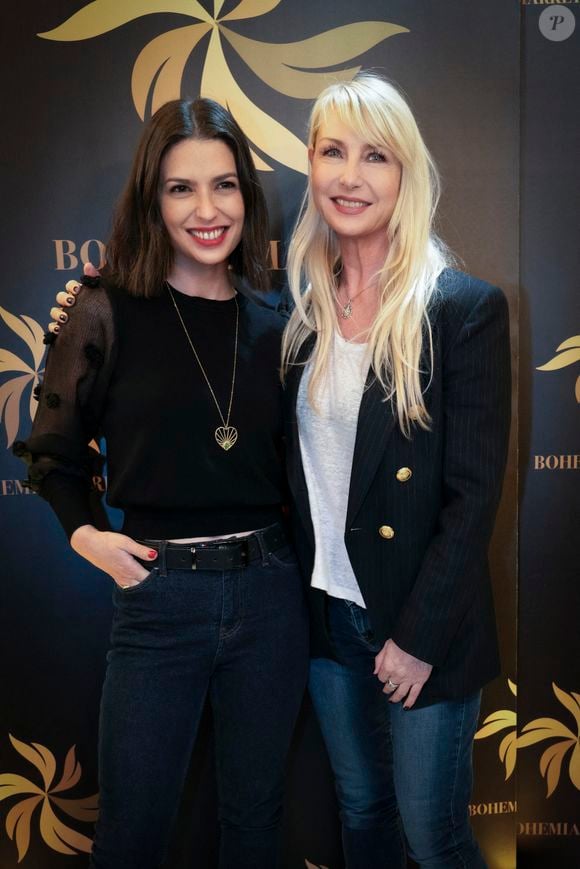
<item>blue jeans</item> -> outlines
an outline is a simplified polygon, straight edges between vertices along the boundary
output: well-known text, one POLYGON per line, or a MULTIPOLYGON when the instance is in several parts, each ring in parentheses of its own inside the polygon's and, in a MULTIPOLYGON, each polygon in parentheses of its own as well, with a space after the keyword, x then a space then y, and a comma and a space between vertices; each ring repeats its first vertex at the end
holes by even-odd
POLYGON ((480 692, 458 701, 439 702, 427 707, 405 711, 401 703, 391 704, 382 692, 383 686, 373 674, 375 656, 382 646, 372 636, 366 611, 353 603, 328 597, 329 630, 339 660, 317 658, 312 660, 309 687, 334 773, 343 830, 343 845, 347 869, 399 869, 406 866, 406 852, 421 867, 481 869, 485 864, 469 825, 468 806, 472 784, 472 744, 479 712, 480 692))
POLYGON ((100 740, 100 809, 90 866, 100 869, 157 869, 164 859, 205 700, 208 696, 214 720, 217 780, 220 811, 220 869, 269 869, 276 865, 286 756, 308 676, 307 616, 301 580, 292 550, 288 547, 241 570, 221 571, 164 570, 160 563, 141 584, 126 590, 115 588, 112 641, 101 705, 100 740))

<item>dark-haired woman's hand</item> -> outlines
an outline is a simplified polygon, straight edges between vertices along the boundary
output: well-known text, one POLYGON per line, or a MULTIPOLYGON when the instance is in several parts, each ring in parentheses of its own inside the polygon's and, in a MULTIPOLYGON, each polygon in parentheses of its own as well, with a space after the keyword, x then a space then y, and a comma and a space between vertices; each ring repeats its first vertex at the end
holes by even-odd
POLYGON ((414 705, 422 689, 432 672, 432 665, 418 659, 401 649, 392 639, 388 639, 380 652, 376 656, 374 673, 385 686, 383 692, 389 695, 390 702, 404 701, 404 708, 409 709, 414 705))
MULTIPOLYGON (((52 320, 48 326, 48 331, 53 333, 58 334, 69 319, 68 310, 74 306, 77 297, 83 287, 84 286, 74 279, 68 281, 65 285, 65 289, 56 293, 56 298, 57 306, 52 307, 50 313, 52 320)), ((98 277, 101 273, 89 262, 84 265, 83 271, 85 276, 92 277, 98 277)))
POLYGON ((119 533, 98 531, 93 525, 83 525, 76 529, 71 537, 71 547, 80 555, 98 568, 109 574, 116 584, 122 588, 127 588, 138 584, 147 576, 149 571, 138 562, 136 558, 154 563, 158 553, 149 547, 140 544, 128 536, 119 533))

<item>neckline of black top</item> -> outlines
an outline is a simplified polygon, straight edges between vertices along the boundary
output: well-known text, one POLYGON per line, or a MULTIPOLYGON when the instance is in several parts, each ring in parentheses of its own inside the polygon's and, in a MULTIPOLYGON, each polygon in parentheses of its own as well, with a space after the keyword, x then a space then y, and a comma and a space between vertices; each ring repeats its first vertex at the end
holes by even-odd
MULTIPOLYGON (((180 291, 172 285, 168 284, 175 295, 175 298, 180 308, 185 307, 216 314, 223 313, 228 313, 231 309, 235 309, 236 301, 241 308, 245 302, 243 295, 236 290, 236 295, 229 299, 224 300, 210 299, 206 297, 186 294, 180 291)), ((169 302, 172 298, 168 295, 169 302)))

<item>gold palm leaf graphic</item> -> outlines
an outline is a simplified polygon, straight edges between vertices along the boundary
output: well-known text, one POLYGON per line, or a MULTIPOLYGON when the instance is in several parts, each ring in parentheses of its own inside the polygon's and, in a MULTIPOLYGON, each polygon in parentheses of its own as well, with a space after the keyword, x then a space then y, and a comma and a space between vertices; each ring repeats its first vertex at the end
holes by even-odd
POLYGON ((7 814, 5 824, 8 837, 15 842, 19 864, 27 854, 31 839, 32 819, 35 809, 40 805, 39 831, 43 840, 51 849, 63 854, 72 855, 90 852, 92 843, 88 837, 65 824, 54 811, 53 804, 70 817, 89 823, 96 819, 98 808, 98 794, 81 800, 53 796, 74 787, 81 778, 82 768, 76 759, 74 746, 67 752, 60 781, 53 785, 57 767, 56 759, 49 749, 38 743, 27 744, 9 735, 10 740, 16 751, 36 768, 43 782, 41 786, 20 775, 10 773, 0 774, 0 801, 19 796, 27 796, 12 807, 7 814))
POLYGON ((562 764, 568 751, 572 749, 569 764, 569 774, 572 784, 580 791, 580 695, 573 692, 568 693, 559 688, 556 684, 552 682, 552 687, 555 695, 559 701, 571 714, 575 721, 576 727, 576 733, 557 719, 547 717, 535 719, 523 727, 521 734, 517 740, 518 748, 526 747, 548 739, 554 739, 558 740, 545 750, 541 756, 539 765, 542 777, 546 779, 548 798, 554 792, 560 781, 562 764))
MULTIPOLYGON (((556 349, 557 355, 543 365, 537 366, 537 370, 544 371, 552 371, 557 370, 580 361, 580 335, 576 335, 571 337, 560 344, 556 349)), ((575 396, 578 403, 580 403, 580 376, 576 379, 575 390, 575 396)))
MULTIPOLYGON (((499 747, 499 754, 500 760, 505 766, 505 780, 508 780, 515 770, 517 746, 517 715, 515 711, 507 709, 500 709, 486 717, 481 728, 475 734, 475 739, 485 739, 507 728, 511 728, 501 741, 499 747)), ((517 686, 508 678, 508 685, 512 695, 517 696, 517 686)))
POLYGON ((34 390, 42 373, 40 369, 45 350, 43 340, 44 332, 39 323, 25 315, 15 316, 0 306, 0 317, 9 328, 14 333, 25 342, 32 357, 31 365, 11 351, 0 348, 0 374, 6 372, 14 372, 19 374, 0 385, 0 420, 4 421, 7 438, 7 447, 11 446, 17 435, 20 424, 20 408, 22 396, 29 385, 30 387, 29 412, 33 421, 37 406, 34 397, 34 390))
POLYGON ((214 98, 230 109, 255 147, 252 151, 257 168, 265 172, 273 169, 265 157, 304 174, 307 170, 306 148, 299 138, 259 107, 245 94, 232 73, 223 50, 223 38, 250 69, 272 89, 287 96, 300 99, 314 98, 329 81, 351 80, 361 66, 344 66, 390 36, 407 32, 407 28, 382 21, 364 21, 342 26, 299 41, 287 43, 267 43, 241 36, 224 23, 261 17, 280 5, 281 0, 243 0, 230 12, 221 16, 224 0, 213 0, 213 17, 195 0, 94 0, 53 30, 38 34, 42 38, 62 42, 90 39, 108 32, 146 15, 168 13, 185 16, 198 22, 168 31, 150 41, 141 51, 134 64, 131 82, 133 101, 139 117, 144 120, 150 96, 152 113, 167 101, 180 97, 185 67, 192 53, 207 34, 211 34, 203 66, 201 96, 214 98), (320 72, 339 65, 342 69, 320 72))

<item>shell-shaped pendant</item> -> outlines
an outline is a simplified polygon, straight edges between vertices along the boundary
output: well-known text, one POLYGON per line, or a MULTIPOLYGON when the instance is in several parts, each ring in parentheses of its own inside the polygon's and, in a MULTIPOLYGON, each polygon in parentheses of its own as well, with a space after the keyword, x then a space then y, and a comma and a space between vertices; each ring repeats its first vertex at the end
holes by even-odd
POLYGON ((232 426, 220 426, 215 431, 215 439, 219 446, 226 451, 232 448, 235 444, 238 438, 238 433, 236 428, 232 426))

